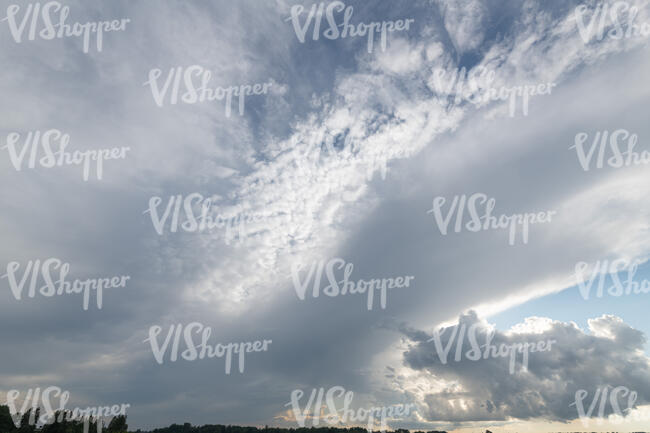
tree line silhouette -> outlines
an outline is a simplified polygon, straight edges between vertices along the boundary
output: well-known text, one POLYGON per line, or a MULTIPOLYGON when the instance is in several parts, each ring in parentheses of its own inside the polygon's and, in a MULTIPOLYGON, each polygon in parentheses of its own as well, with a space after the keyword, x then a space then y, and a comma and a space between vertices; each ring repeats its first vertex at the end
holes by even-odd
MULTIPOLYGON (((291 428, 266 427, 262 428, 226 425, 213 425, 193 426, 189 423, 179 424, 173 424, 169 427, 159 428, 149 431, 138 430, 129 432, 125 414, 113 418, 109 424, 103 427, 101 431, 107 433, 380 433, 369 431, 362 427, 342 428, 331 427, 291 428)), ((69 420, 64 417, 59 418, 60 412, 56 412, 55 422, 39 427, 35 426, 33 420, 38 418, 39 408, 32 413, 32 409, 21 415, 20 427, 16 427, 8 407, 0 405, 0 433, 84 433, 84 420, 69 420)), ((90 419, 88 433, 97 433, 97 421, 90 419)), ((414 433, 448 433, 444 431, 415 431, 414 433)), ((398 429, 392 433, 412 433, 406 429, 398 429)), ((488 429, 485 433, 492 433, 488 429)))
MULTIPOLYGON (((267 427, 262 428, 225 425, 213 425, 193 426, 189 423, 179 424, 173 424, 169 427, 159 428, 149 431, 139 430, 129 432, 125 414, 113 418, 108 425, 103 425, 102 432, 109 433, 372 433, 361 427, 343 428, 328 427, 290 428, 267 427)), ((16 427, 8 406, 0 406, 0 433, 84 433, 84 420, 70 420, 60 412, 56 412, 52 423, 40 427, 36 426, 34 420, 38 419, 40 409, 31 409, 20 416, 20 427, 16 427)), ((88 433, 97 433, 97 420, 90 418, 89 423, 88 433)), ((399 429, 394 433, 410 433, 409 430, 399 429)), ((443 431, 429 431, 428 433, 447 433, 443 431)), ((425 433, 420 430, 413 433, 425 433)))
MULTIPOLYGON (((30 409, 20 416, 19 428, 15 424, 8 406, 0 406, 0 433, 84 433, 84 420, 71 420, 70 411, 63 413, 60 411, 55 412, 53 422, 39 427, 35 424, 40 415, 40 409, 30 409)), ((121 415, 113 418, 108 425, 103 425, 102 432, 111 433, 129 433, 125 415, 121 415)), ((88 433, 93 433, 97 432, 97 419, 90 418, 87 422, 88 426, 88 433)))

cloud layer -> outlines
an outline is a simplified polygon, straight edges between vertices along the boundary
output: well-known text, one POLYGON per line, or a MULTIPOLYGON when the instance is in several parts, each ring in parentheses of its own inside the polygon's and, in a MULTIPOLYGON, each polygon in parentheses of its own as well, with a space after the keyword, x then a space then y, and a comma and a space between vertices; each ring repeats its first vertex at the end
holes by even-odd
MULTIPOLYGON (((639 148, 646 148, 650 135, 645 112, 650 95, 647 38, 582 40, 574 17, 577 2, 437 1, 354 3, 353 23, 415 17, 412 31, 391 34, 387 50, 367 53, 365 37, 299 42, 288 19, 293 2, 144 2, 68 2, 71 20, 130 18, 127 32, 106 33, 103 51, 84 54, 78 40, 38 40, 15 43, 6 22, 0 23, 0 57, 8 67, 0 83, 0 147, 1 265, 57 256, 71 265, 71 278, 131 275, 127 288, 105 291, 102 310, 82 311, 80 295, 14 299, 6 278, 0 279, 0 341, 8 350, 0 367, 0 398, 8 389, 55 385, 70 390, 73 405, 130 402, 129 425, 144 428, 178 422, 259 424, 279 422, 292 390, 341 385, 358 394, 361 406, 416 402, 421 410, 398 427, 542 417, 551 420, 575 419, 575 408, 568 407, 576 391, 610 383, 637 389, 645 403, 649 398, 645 336, 611 315, 591 320, 589 334, 570 324, 532 318, 517 332, 496 332, 495 340, 513 343, 539 337, 557 339, 555 350, 531 355, 528 371, 510 375, 504 360, 437 364, 425 331, 474 308, 483 317, 575 285, 574 263, 610 258, 648 258, 649 176, 646 165, 583 171, 572 147, 576 133, 624 128, 639 134, 639 148), (146 340, 149 328, 197 321, 212 327, 211 343, 273 339, 270 351, 248 359, 245 374, 223 375, 223 365, 213 360, 157 364, 146 340), (553 224, 532 226, 529 244, 508 246, 506 230, 440 234, 430 213, 433 197, 478 193, 494 196, 499 214, 557 210, 553 224), (105 164, 104 179, 84 182, 79 166, 15 170, 4 147, 7 134, 54 128, 70 134, 72 150, 130 146, 129 157, 105 164), (390 292, 386 310, 367 311, 361 295, 298 300, 291 278, 291 265, 337 257, 353 263, 355 280, 415 275, 415 283, 406 290, 390 292), (244 114, 227 116, 222 102, 157 106, 146 82, 151 69, 167 70, 198 64, 211 71, 213 87, 272 82, 270 94, 248 98, 244 114), (509 116, 509 102, 451 104, 432 84, 435 69, 451 73, 463 68, 494 70, 496 87, 555 82, 552 94, 531 99, 528 115, 509 116), (209 231, 156 233, 148 207, 151 197, 161 197, 164 208, 170 197, 195 193, 211 198, 217 214, 235 223, 209 231), (406 322, 400 333, 385 324, 406 322)), ((635 1, 638 22, 650 21, 646 2, 635 1)), ((466 315, 461 323, 479 323, 475 316, 466 315)))

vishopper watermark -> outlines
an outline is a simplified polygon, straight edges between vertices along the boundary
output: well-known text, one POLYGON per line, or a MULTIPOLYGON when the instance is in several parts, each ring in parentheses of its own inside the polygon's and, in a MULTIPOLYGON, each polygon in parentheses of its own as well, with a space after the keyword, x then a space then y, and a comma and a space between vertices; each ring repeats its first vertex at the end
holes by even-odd
POLYGON ((477 337, 477 330, 481 325, 475 322, 467 331, 467 326, 463 324, 452 326, 449 338, 444 347, 441 338, 447 328, 433 331, 433 337, 427 341, 433 341, 435 346, 436 351, 441 363, 446 366, 448 360, 448 356, 455 340, 456 342, 456 348, 454 358, 455 363, 461 361, 463 355, 462 351, 465 343, 465 334, 467 336, 471 349, 465 352, 464 356, 467 360, 474 361, 491 358, 510 358, 509 363, 509 373, 514 375, 515 371, 517 353, 522 354, 522 359, 521 363, 523 371, 527 371, 529 358, 529 353, 548 351, 552 350, 552 344, 558 342, 555 340, 542 340, 535 343, 528 343, 530 342, 507 344, 503 343, 498 346, 491 343, 497 330, 491 329, 485 332, 484 345, 479 345, 477 337))
POLYGON ((496 199, 490 198, 484 193, 474 193, 468 197, 464 194, 460 196, 455 195, 445 218, 442 209, 447 200, 443 196, 438 196, 433 199, 433 207, 426 213, 433 213, 435 221, 442 235, 447 235, 452 216, 456 215, 453 231, 458 233, 464 229, 473 232, 492 229, 509 229, 509 246, 515 245, 518 227, 521 227, 521 237, 523 245, 528 243, 529 229, 530 224, 545 223, 550 223, 552 216, 557 211, 551 211, 532 213, 493 216, 492 212, 496 205, 496 199), (466 219, 466 210, 470 220, 463 223, 466 219), (481 216, 479 208, 483 211, 481 216))
POLYGON ((243 84, 235 86, 210 88, 209 84, 212 77, 212 72, 199 65, 192 65, 188 67, 179 66, 170 68, 163 83, 158 82, 163 73, 161 69, 155 68, 150 70, 148 80, 142 86, 149 85, 154 100, 157 106, 162 107, 166 103, 173 105, 180 103, 191 104, 208 101, 220 101, 225 99, 225 114, 228 118, 231 114, 233 97, 238 98, 238 108, 240 116, 244 114, 245 96, 267 94, 268 88, 272 85, 272 81, 265 83, 243 84), (196 80, 200 80, 200 85, 196 80))
POLYGON ((322 32, 323 37, 330 40, 351 37, 362 37, 367 36, 367 52, 372 53, 374 46, 376 34, 380 36, 381 51, 386 51, 388 33, 403 31, 409 30, 410 24, 416 20, 412 18, 393 21, 372 22, 368 24, 362 22, 355 25, 350 23, 353 13, 353 6, 347 6, 341 1, 333 1, 325 7, 325 3, 312 4, 303 25, 300 24, 300 16, 306 11, 303 5, 294 5, 291 9, 291 16, 285 21, 291 21, 298 40, 303 44, 306 39, 306 34, 313 19, 314 22, 312 40, 319 40, 321 34, 321 27, 324 15, 327 22, 328 28, 322 32), (343 12, 343 23, 338 23, 335 14, 343 12))
POLYGON ((126 415, 126 409, 130 407, 130 404, 90 407, 83 409, 76 407, 71 410, 65 410, 70 397, 70 391, 63 391, 60 387, 50 386, 42 390, 38 387, 34 389, 30 388, 26 392, 19 411, 16 403, 22 392, 14 389, 7 392, 7 405, 16 428, 26 427, 20 424, 24 416, 29 410, 28 424, 33 426, 40 425, 49 425, 58 422, 84 420, 84 432, 88 432, 88 424, 93 418, 97 424, 97 431, 101 432, 104 417, 109 418, 126 415), (39 411, 37 419, 37 410, 42 407, 43 411, 39 411))
POLYGON ((589 9, 586 5, 579 5, 575 10, 573 18, 576 22, 580 36, 586 45, 595 37, 597 41, 602 41, 606 37, 614 40, 625 39, 636 37, 646 37, 650 36, 650 23, 635 24, 636 19, 639 12, 638 8, 625 1, 618 1, 611 4, 605 2, 599 3, 593 11, 589 9), (586 17, 590 12, 590 16, 587 23, 586 17))
POLYGON ((576 406, 579 418, 584 426, 588 425, 594 415, 594 410, 598 404, 597 420, 597 424, 601 424, 609 412, 609 421, 615 424, 623 422, 645 421, 650 420, 650 417, 638 411, 633 411, 638 395, 636 391, 631 390, 625 386, 620 386, 614 387, 609 385, 597 388, 592 399, 588 409, 586 411, 583 402, 589 394, 589 391, 582 389, 575 392, 575 401, 568 406, 576 406), (622 402, 624 409, 621 409, 622 402))
POLYGON ((28 261, 22 273, 22 277, 18 278, 18 273, 21 266, 19 262, 13 261, 7 264, 7 273, 0 277, 8 279, 10 288, 16 300, 20 301, 29 278, 29 287, 26 293, 28 297, 33 298, 38 294, 48 297, 83 293, 83 309, 88 311, 91 295, 91 291, 95 292, 97 309, 101 309, 103 304, 103 289, 126 287, 126 282, 132 277, 128 276, 116 276, 109 278, 98 278, 66 280, 67 276, 70 271, 70 264, 57 258, 49 258, 42 261, 40 259, 28 261), (45 284, 39 287, 39 275, 45 284), (51 275, 58 269, 58 279, 51 275))
POLYGON ((162 345, 158 344, 158 336, 162 331, 162 327, 157 325, 149 327, 149 337, 144 342, 149 342, 155 359, 158 364, 163 364, 166 354, 169 353, 169 362, 176 362, 179 358, 179 350, 182 336, 186 349, 180 352, 180 357, 187 361, 209 358, 225 358, 225 374, 230 375, 233 358, 233 354, 238 355, 238 368, 240 373, 244 373, 245 365, 245 353, 258 352, 266 352, 273 340, 260 340, 252 342, 229 343, 223 344, 219 343, 213 346, 207 344, 212 332, 212 328, 197 322, 193 322, 186 325, 180 324, 170 326, 162 345), (197 345, 193 340, 193 334, 201 334, 201 343, 197 345), (172 346, 169 350, 169 345, 173 338, 172 346))
POLYGON ((630 166, 650 163, 650 152, 645 150, 640 153, 634 151, 638 141, 638 134, 633 134, 625 129, 617 129, 610 134, 607 130, 601 131, 597 131, 588 150, 586 149, 585 144, 589 138, 589 134, 585 132, 581 132, 575 135, 574 144, 568 149, 575 149, 579 163, 584 171, 588 171, 593 167, 594 157, 596 155, 595 168, 600 169, 607 165, 613 168, 620 168, 624 166, 630 166), (625 146, 625 150, 620 149, 625 146), (598 150, 597 157, 595 151, 598 150), (605 159, 610 154, 609 158, 605 159))
POLYGON ((91 38, 94 37, 95 45, 98 52, 102 52, 104 32, 124 31, 131 19, 125 18, 119 20, 88 22, 84 23, 78 22, 71 24, 66 23, 71 9, 56 1, 51 1, 41 4, 40 2, 23 5, 14 4, 7 6, 7 16, 1 21, 7 21, 12 37, 16 43, 22 42, 28 28, 27 40, 32 41, 38 38, 45 40, 60 39, 67 37, 83 37, 83 53, 89 53, 91 38), (21 7, 25 8, 22 18, 18 17, 21 7))
POLYGON ((300 275, 303 265, 299 263, 292 263, 292 278, 296 292, 300 300, 304 300, 306 295, 309 282, 312 281, 312 297, 319 298, 323 271, 325 271, 329 285, 323 288, 322 293, 329 297, 343 296, 347 294, 367 294, 367 309, 372 310, 374 304, 375 290, 379 291, 379 303, 382 310, 386 308, 388 289, 409 287, 410 283, 414 276, 409 276, 390 278, 373 279, 366 281, 362 279, 355 281, 350 279, 354 267, 353 263, 347 263, 343 258, 333 258, 326 262, 323 260, 312 263, 303 281, 301 281, 300 275), (335 268, 344 274, 337 279, 335 268))
POLYGON ((626 259, 618 259, 611 261, 605 260, 596 262, 591 271, 591 276, 587 272, 590 266, 587 262, 578 262, 575 267, 575 273, 580 293, 585 300, 588 300, 596 280, 598 280, 597 290, 594 297, 601 298, 604 296, 606 278, 609 274, 612 283, 606 290, 607 294, 614 297, 619 297, 623 295, 638 294, 645 294, 650 293, 650 280, 635 281, 635 277, 639 265, 646 262, 639 260, 630 261, 626 259), (619 275, 622 272, 626 272, 623 281, 619 275))
POLYGON ((104 161, 114 159, 124 159, 130 147, 118 147, 107 149, 97 149, 82 151, 77 150, 71 151, 66 150, 70 142, 70 136, 56 129, 51 129, 42 133, 38 130, 28 132, 19 150, 20 133, 12 132, 7 135, 7 144, 2 148, 7 150, 12 164, 17 171, 21 171, 28 151, 27 168, 34 169, 38 166, 46 168, 60 167, 66 165, 83 165, 83 180, 88 181, 91 171, 91 166, 94 166, 97 179, 102 180, 104 165, 104 161), (52 150, 57 145, 58 150, 52 150))
POLYGON ((183 195, 173 195, 168 198, 167 203, 162 213, 158 210, 164 200, 159 196, 152 196, 149 201, 149 208, 142 213, 150 214, 152 223, 159 236, 164 234, 167 223, 169 232, 174 233, 179 231, 192 232, 202 232, 225 228, 225 241, 228 246, 236 234, 240 242, 248 235, 246 224, 253 224, 263 221, 266 217, 260 214, 245 213, 238 213, 232 216, 225 216, 221 214, 214 215, 214 206, 212 198, 206 197, 199 193, 191 193, 183 198, 183 195))
POLYGON ((509 117, 515 117, 519 98, 521 99, 521 110, 523 115, 527 116, 529 112, 529 103, 532 96, 550 95, 556 83, 546 83, 519 85, 511 87, 503 86, 497 87, 493 85, 497 73, 482 66, 477 66, 468 72, 465 67, 450 72, 442 68, 434 68, 429 84, 438 95, 438 99, 446 105, 457 106, 463 103, 471 103, 477 107, 494 101, 504 101, 509 100, 509 117))
POLYGON ((360 408, 356 410, 350 408, 354 395, 352 391, 347 391, 341 386, 330 387, 326 392, 324 388, 313 389, 304 409, 300 409, 300 401, 305 393, 301 390, 293 390, 291 394, 291 401, 284 406, 291 406, 295 420, 300 427, 305 427, 306 419, 310 418, 313 426, 319 426, 322 412, 324 397, 328 414, 323 419, 327 424, 339 426, 341 424, 367 422, 368 431, 372 432, 375 426, 375 422, 379 421, 380 431, 387 430, 387 419, 408 416, 415 408, 415 404, 398 404, 380 407, 372 407, 368 409, 360 408), (343 407, 339 410, 335 399, 343 397, 343 407))

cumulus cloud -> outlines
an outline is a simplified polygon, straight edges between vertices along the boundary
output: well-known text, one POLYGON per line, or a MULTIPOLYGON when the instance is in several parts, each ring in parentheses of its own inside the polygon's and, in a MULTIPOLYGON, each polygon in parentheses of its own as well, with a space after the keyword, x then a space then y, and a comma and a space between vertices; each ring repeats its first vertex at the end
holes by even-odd
MULTIPOLYGON (((604 386, 624 386, 638 393, 638 405, 647 404, 650 400, 650 359, 642 351, 647 338, 639 331, 626 324, 618 317, 608 315, 589 320, 589 330, 583 331, 575 324, 534 317, 506 332, 497 331, 473 312, 459 316, 457 324, 440 329, 440 348, 451 348, 447 359, 437 348, 431 332, 404 327, 400 330, 409 339, 408 348, 403 354, 404 366, 417 371, 425 371, 443 383, 437 391, 423 394, 418 401, 428 421, 446 420, 458 422, 540 418, 568 421, 579 417, 574 404, 576 391, 585 390, 593 395, 597 388, 604 386), (515 357, 515 369, 511 370, 511 354, 494 358, 492 346, 503 348, 529 343, 537 345, 541 341, 551 341, 550 350, 530 352, 527 367, 523 364, 523 354, 520 350, 515 357), (479 350, 480 359, 474 360, 478 355, 473 350, 479 350), (475 338, 474 347, 471 338, 475 338)), ((612 413, 612 407, 608 406, 605 415, 612 413)))

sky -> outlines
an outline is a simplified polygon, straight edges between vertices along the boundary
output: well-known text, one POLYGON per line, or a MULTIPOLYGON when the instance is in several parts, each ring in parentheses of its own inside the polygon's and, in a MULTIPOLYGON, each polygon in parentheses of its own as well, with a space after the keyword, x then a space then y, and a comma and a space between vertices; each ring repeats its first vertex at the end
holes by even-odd
MULTIPOLYGON (((326 425, 332 407, 306 407, 313 389, 353 392, 352 409, 412 405, 414 411, 387 419, 387 428, 457 431, 641 431, 650 418, 649 291, 617 293, 614 282, 645 284, 650 280, 650 174, 641 154, 649 151, 650 53, 650 7, 647 1, 416 0, 324 2, 319 22, 319 3, 282 0, 206 1, 140 0, 40 2, 41 15, 27 15, 37 3, 5 1, 0 9, 0 240, 0 405, 18 390, 20 406, 29 390, 57 387, 70 393, 67 409, 128 403, 129 429, 151 429, 175 423, 275 426, 326 425), (511 368, 508 357, 493 355, 474 360, 451 337, 470 330, 501 345, 555 341, 511 368), (471 230, 470 201, 480 214, 492 202, 494 215, 545 214, 527 228, 471 230), (47 296, 47 276, 56 281, 62 268, 69 269, 65 281, 96 279, 85 306, 81 292, 47 296), (217 355, 229 343, 250 343, 247 353, 217 357, 185 356, 187 334, 197 345, 205 328, 204 338, 217 355), (589 417, 581 416, 576 395, 585 391, 584 410, 605 386, 637 397, 631 406, 609 399, 589 417), (375 37, 343 35, 345 14, 352 25, 377 23, 375 37), (614 136, 622 150, 635 140, 639 164, 615 156, 614 136), (88 32, 88 46, 58 24, 65 5, 69 32, 88 32), (186 92, 187 81, 206 87, 205 100, 186 92), (112 21, 101 36, 80 24, 112 21), (463 91, 449 81, 466 71, 470 77, 463 91), (210 216, 211 224, 201 227, 185 211, 210 216), (541 88, 525 102, 512 89, 541 88), (58 29, 63 37, 48 38, 47 15, 58 29), (502 89, 513 97, 472 98, 502 89), (466 204, 465 221, 452 211, 461 201, 466 204), (50 272, 28 272, 49 258, 50 272), (48 157, 48 147, 69 157, 48 157), (381 38, 382 22, 394 28, 381 38), (446 359, 439 348, 451 347, 446 359)), ((330 425, 367 425, 339 418, 330 425)), ((342 415, 342 392, 334 400, 342 415)))

